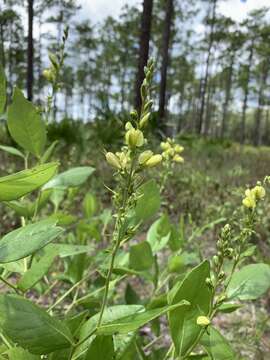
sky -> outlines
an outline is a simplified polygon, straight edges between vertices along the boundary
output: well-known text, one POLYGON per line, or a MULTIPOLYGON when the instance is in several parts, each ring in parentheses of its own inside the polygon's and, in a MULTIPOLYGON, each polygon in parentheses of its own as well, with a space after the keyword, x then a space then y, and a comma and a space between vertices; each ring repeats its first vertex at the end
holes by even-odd
MULTIPOLYGON (((105 16, 111 15, 115 17, 118 17, 122 6, 126 4, 140 6, 143 0, 78 0, 82 7, 82 15, 89 18, 94 19, 94 22, 98 22, 102 20, 105 16)), ((219 11, 223 14, 232 17, 235 21, 240 21, 244 19, 249 11, 265 6, 269 6, 270 0, 229 0, 223 1, 221 0, 219 6, 219 11)))

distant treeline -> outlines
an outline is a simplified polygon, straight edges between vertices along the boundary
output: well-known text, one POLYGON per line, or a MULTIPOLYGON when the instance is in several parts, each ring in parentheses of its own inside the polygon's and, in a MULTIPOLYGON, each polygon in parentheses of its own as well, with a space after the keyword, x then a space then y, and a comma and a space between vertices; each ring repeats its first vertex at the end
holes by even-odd
POLYGON ((59 119, 63 117, 79 118, 85 121, 93 120, 98 114, 111 113, 124 113, 134 107, 140 109, 139 87, 143 76, 143 68, 150 56, 157 60, 154 91, 157 123, 162 131, 167 132, 193 133, 251 143, 257 145, 270 143, 270 93, 269 89, 270 67, 270 29, 268 9, 262 8, 251 12, 243 22, 237 23, 219 13, 219 0, 144 0, 142 6, 138 8, 127 6, 123 7, 119 19, 108 17, 98 24, 92 19, 85 20, 86 16, 80 9, 76 0, 30 0, 19 2, 15 0, 0 0, 0 60, 5 70, 9 85, 9 94, 15 83, 27 92, 28 98, 33 99, 38 104, 40 99, 47 91, 47 84, 41 73, 48 64, 47 50, 52 51, 60 45, 63 29, 67 25, 71 28, 66 54, 66 59, 62 74, 62 88, 57 98, 58 113, 53 114, 59 119))

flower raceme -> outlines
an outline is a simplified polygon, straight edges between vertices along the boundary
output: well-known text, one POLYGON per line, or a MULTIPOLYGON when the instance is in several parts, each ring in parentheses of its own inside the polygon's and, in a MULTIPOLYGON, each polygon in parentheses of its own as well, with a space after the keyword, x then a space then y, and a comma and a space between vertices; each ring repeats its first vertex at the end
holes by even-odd
POLYGON ((162 157, 167 160, 171 160, 174 162, 178 163, 182 163, 184 162, 184 158, 180 155, 183 151, 184 149, 184 147, 178 144, 175 144, 175 142, 173 139, 169 138, 167 138, 166 142, 161 142, 160 146, 163 151, 162 153, 162 157))
POLYGON ((245 192, 245 197, 242 202, 245 207, 251 209, 255 209, 258 201, 263 200, 265 196, 265 191, 264 187, 259 184, 261 183, 258 183, 255 187, 251 189, 247 189, 245 192))

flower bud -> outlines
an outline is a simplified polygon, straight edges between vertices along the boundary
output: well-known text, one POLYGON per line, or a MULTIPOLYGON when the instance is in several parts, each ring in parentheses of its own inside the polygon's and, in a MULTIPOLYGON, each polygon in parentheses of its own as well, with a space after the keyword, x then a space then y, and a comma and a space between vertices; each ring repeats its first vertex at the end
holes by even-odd
POLYGON ((151 156, 149 160, 146 161, 145 166, 149 167, 153 167, 159 164, 162 160, 162 156, 160 154, 156 154, 156 155, 151 156))
POLYGON ((184 158, 177 154, 175 156, 174 154, 173 161, 179 163, 184 163, 184 158))
POLYGON ((134 128, 132 129, 127 131, 126 136, 126 143, 127 143, 129 147, 133 149, 137 147, 141 147, 144 143, 144 139, 143 134, 140 130, 135 130, 134 128))
POLYGON ((117 156, 111 152, 107 152, 105 156, 108 163, 112 166, 118 169, 121 169, 121 165, 119 160, 117 156))
POLYGON ((128 130, 126 131, 133 129, 134 129, 132 124, 130 123, 132 122, 127 122, 125 125, 125 130, 128 130))
POLYGON ((139 159, 139 164, 142 165, 143 165, 153 156, 153 152, 149 150, 147 150, 142 153, 140 155, 138 161, 139 159))
POLYGON ((135 120, 139 119, 138 118, 138 112, 136 110, 132 110, 130 113, 131 118, 135 120))
POLYGON ((47 81, 52 82, 54 81, 55 77, 55 76, 52 70, 50 69, 45 69, 43 72, 43 76, 45 77, 47 81))
POLYGON ((213 257, 213 261, 216 266, 218 266, 219 262, 219 257, 215 255, 213 257))
POLYGON ((176 144, 178 145, 175 145, 174 149, 176 153, 179 153, 179 155, 182 151, 183 153, 184 147, 183 146, 176 144))
POLYGON ((254 187, 251 191, 255 198, 255 199, 260 200, 262 200, 265 196, 266 193, 264 187, 260 186, 262 185, 258 185, 254 187))
POLYGON ((161 142, 160 147, 161 145, 161 149, 165 151, 171 148, 171 145, 167 142, 161 142))
POLYGON ((223 271, 221 271, 218 276, 219 280, 223 280, 225 277, 225 272, 223 271))
POLYGON ((142 128, 146 126, 150 117, 151 113, 150 112, 145 115, 143 117, 140 121, 139 123, 139 127, 142 128))
POLYGON ((247 197, 243 199, 242 203, 246 208, 253 209, 256 207, 256 202, 254 198, 250 196, 247 196, 247 197))
POLYGON ((210 323, 210 321, 208 317, 204 316, 199 316, 196 321, 197 325, 204 327, 207 327, 210 323))

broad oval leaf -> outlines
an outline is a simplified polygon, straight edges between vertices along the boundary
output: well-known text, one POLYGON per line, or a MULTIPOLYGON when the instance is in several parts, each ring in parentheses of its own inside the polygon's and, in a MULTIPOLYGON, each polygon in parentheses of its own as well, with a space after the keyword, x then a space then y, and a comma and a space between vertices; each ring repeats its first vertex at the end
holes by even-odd
POLYGON ((154 180, 151 180, 140 186, 138 190, 138 197, 139 195, 135 209, 136 220, 139 222, 142 221, 147 220, 150 218, 159 210, 161 203, 159 188, 154 180))
POLYGON ((13 100, 12 104, 8 108, 7 118, 7 123, 9 131, 11 136, 16 142, 19 145, 34 155, 40 157, 43 153, 46 141, 46 131, 45 124, 42 119, 35 106, 25 98, 21 90, 15 88, 13 96, 13 100))
POLYGON ((56 176, 44 186, 44 189, 55 188, 59 188, 76 187, 81 186, 95 170, 93 167, 85 166, 81 167, 78 167, 70 169, 64 172, 59 174, 56 176))
MULTIPOLYGON (((102 324, 104 325, 112 322, 116 320, 132 314, 144 311, 144 307, 141 305, 117 305, 106 308, 104 312, 102 324)), ((97 325, 99 317, 99 313, 89 319, 82 327, 80 331, 79 337, 79 341, 84 339, 91 334, 97 325)), ((93 336, 87 340, 79 346, 77 348, 73 356, 73 360, 79 359, 82 355, 86 353, 93 339, 93 336)))
POLYGON ((211 359, 216 360, 236 360, 237 358, 235 353, 228 342, 217 330, 212 327, 210 327, 207 332, 208 333, 205 332, 200 342, 200 343, 205 349, 211 358, 211 359))
POLYGON ((256 299, 265 293, 270 287, 270 266, 261 262, 260 264, 252 264, 245 266, 233 275, 228 287, 228 298, 237 298, 241 300, 252 300, 256 299))
POLYGON ((139 271, 147 270, 151 268, 154 263, 154 256, 153 256, 150 244, 146 241, 144 241, 139 243, 132 246, 131 245, 130 251, 129 264, 130 268, 139 271))
POLYGON ((102 336, 97 336, 90 345, 90 346, 85 357, 85 360, 96 360, 94 359, 110 360, 114 359, 114 344, 113 337, 111 336, 104 336, 100 335, 102 336))
POLYGON ((0 242, 0 263, 6 263, 16 261, 32 254, 38 250, 42 248, 48 244, 60 235, 64 230, 56 225, 56 221, 51 219, 46 219, 20 228, 13 231, 4 236, 0 242))
POLYGON ((40 360, 40 357, 36 355, 34 355, 30 353, 26 350, 22 348, 18 347, 16 347, 8 350, 7 353, 9 357, 10 360, 40 360))
POLYGON ((189 301, 190 305, 189 307, 180 307, 174 310, 169 313, 169 324, 172 337, 175 347, 176 355, 184 356, 188 351, 196 342, 203 330, 196 322, 197 317, 201 315, 207 316, 210 309, 211 299, 212 293, 206 284, 206 280, 210 275, 210 265, 208 261, 204 261, 187 274, 181 283, 175 285, 168 297, 169 304, 176 304, 183 300, 189 301))
POLYGON ((41 355, 50 353, 54 351, 68 347, 73 343, 73 339, 68 327, 64 325, 64 323, 52 317, 44 310, 40 308, 28 300, 16 295, 0 295, 0 327, 5 334, 14 342, 18 344, 32 353, 41 355))
POLYGON ((37 189, 46 183, 55 175, 59 163, 54 162, 41 165, 28 170, 24 170, 17 173, 6 176, 0 178, 0 201, 7 201, 16 200, 29 193, 37 189))

